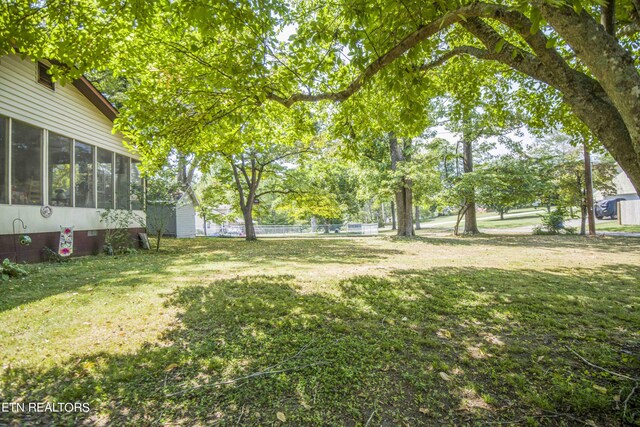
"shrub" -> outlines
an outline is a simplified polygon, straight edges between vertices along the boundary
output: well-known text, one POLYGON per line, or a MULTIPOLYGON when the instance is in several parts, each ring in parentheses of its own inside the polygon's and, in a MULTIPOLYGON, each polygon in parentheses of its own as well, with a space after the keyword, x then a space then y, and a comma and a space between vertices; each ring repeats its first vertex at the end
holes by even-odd
POLYGON ((13 277, 23 277, 28 275, 27 271, 23 268, 17 264, 12 262, 8 259, 4 259, 0 267, 0 280, 6 281, 13 277))
POLYGON ((130 224, 138 224, 144 228, 144 219, 132 211, 124 210, 116 210, 108 209, 100 214, 100 221, 105 224, 105 244, 103 249, 106 254, 111 255, 119 253, 127 253, 132 246, 134 240, 129 231, 130 224))
POLYGON ((538 235, 546 235, 569 234, 576 234, 576 227, 566 227, 564 224, 565 219, 569 216, 565 209, 559 207, 548 213, 540 215, 542 219, 542 223, 534 227, 533 234, 538 235))

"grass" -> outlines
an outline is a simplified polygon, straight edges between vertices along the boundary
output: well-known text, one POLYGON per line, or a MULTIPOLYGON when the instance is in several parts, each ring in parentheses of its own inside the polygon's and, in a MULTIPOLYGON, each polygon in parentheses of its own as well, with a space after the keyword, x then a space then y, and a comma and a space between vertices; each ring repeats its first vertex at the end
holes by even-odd
POLYGON ((576 236, 484 236, 462 238, 433 234, 411 239, 379 238, 272 239, 249 243, 233 239, 168 240, 160 253, 141 253, 119 257, 87 257, 64 264, 30 266, 30 277, 0 284, 0 402, 88 402, 90 413, 0 414, 0 424, 61 425, 410 425, 506 423, 537 425, 623 425, 640 421, 640 404, 637 393, 623 406, 635 383, 585 364, 572 350, 605 369, 638 378, 640 370, 640 239, 602 237, 593 239, 576 236))
MULTIPOLYGON (((423 225, 430 227, 436 227, 440 225, 452 227, 457 219, 457 215, 449 215, 445 216, 440 216, 422 220, 423 225)), ((526 208, 514 209, 505 214, 505 221, 508 220, 510 215, 516 215, 531 214, 533 217, 537 213, 545 212, 545 210, 528 207, 526 208)), ((478 221, 490 221, 495 220, 499 221, 499 213, 491 211, 485 212, 477 212, 478 221)))
POLYGON ((513 217, 506 216, 504 220, 497 218, 487 219, 485 220, 479 219, 478 224, 479 228, 496 229, 514 228, 537 225, 541 223, 541 218, 540 214, 544 211, 537 211, 530 214, 513 217))
MULTIPOLYGON (((477 214, 478 221, 478 226, 482 232, 483 229, 491 230, 522 229, 517 231, 528 234, 530 232, 530 227, 541 224, 541 214, 546 213, 546 209, 523 208, 507 212, 503 220, 499 219, 499 214, 495 212, 485 212, 477 214)), ((422 222, 423 228, 428 231, 443 231, 452 230, 457 217, 455 216, 444 216, 438 217, 422 222)), ((640 226, 620 225, 614 220, 597 221, 597 232, 604 232, 611 231, 620 232, 640 232, 640 226)), ((465 224, 463 220, 460 224, 465 224)), ((576 225, 574 221, 571 225, 576 225)), ((577 224, 579 228, 579 220, 577 224)))
POLYGON ((620 225, 615 221, 602 221, 597 224, 597 231, 602 231, 631 232, 640 233, 640 225, 620 225))

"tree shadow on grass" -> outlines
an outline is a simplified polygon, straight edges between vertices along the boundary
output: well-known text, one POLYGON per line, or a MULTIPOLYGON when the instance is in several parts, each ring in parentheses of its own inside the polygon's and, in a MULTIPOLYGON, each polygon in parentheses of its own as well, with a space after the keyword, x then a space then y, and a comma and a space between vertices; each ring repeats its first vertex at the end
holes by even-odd
POLYGON ((355 264, 384 258, 403 253, 398 249, 386 249, 369 246, 366 240, 356 240, 348 238, 327 238, 319 239, 299 238, 273 238, 249 242, 239 239, 199 238, 187 243, 175 241, 171 242, 169 251, 173 255, 185 255, 192 258, 194 254, 201 253, 200 260, 215 262, 246 262, 254 265, 258 263, 270 265, 285 262, 295 262, 315 264, 333 263, 338 264, 355 264))
POLYGON ((233 239, 200 238, 191 240, 183 239, 165 239, 164 249, 158 253, 153 251, 115 257, 91 256, 75 259, 68 263, 56 264, 40 264, 29 266, 31 273, 27 278, 11 280, 3 289, 3 297, 0 301, 0 312, 62 293, 71 292, 90 292, 81 290, 87 287, 94 289, 105 286, 123 289, 133 288, 150 280, 205 273, 224 263, 246 263, 247 267, 280 265, 284 263, 325 264, 356 264, 384 259, 402 253, 398 250, 370 247, 345 239, 305 239, 249 242, 233 239), (184 269, 184 274, 177 274, 176 268, 184 269))
MULTIPOLYGON (((51 369, 13 368, 1 371, 0 401, 21 401, 89 402, 93 410, 88 414, 0 414, 0 424, 209 425, 260 425, 277 423, 277 412, 282 412, 292 425, 363 425, 370 419, 370 425, 456 425, 488 421, 539 422, 548 425, 574 424, 576 420, 593 420, 600 425, 623 425, 622 411, 614 396, 626 397, 632 385, 583 364, 564 345, 571 347, 602 367, 633 376, 640 371, 638 336, 640 266, 615 265, 599 273, 579 269, 545 272, 474 268, 464 269, 396 270, 386 278, 363 276, 341 281, 331 293, 307 293, 292 276, 253 276, 178 288, 165 304, 179 309, 179 322, 155 345, 146 345, 134 354, 117 355, 101 353, 68 360, 51 369), (214 384, 248 376, 255 376, 219 385, 214 384)), ((627 421, 638 420, 640 404, 634 399, 627 409, 627 421)))

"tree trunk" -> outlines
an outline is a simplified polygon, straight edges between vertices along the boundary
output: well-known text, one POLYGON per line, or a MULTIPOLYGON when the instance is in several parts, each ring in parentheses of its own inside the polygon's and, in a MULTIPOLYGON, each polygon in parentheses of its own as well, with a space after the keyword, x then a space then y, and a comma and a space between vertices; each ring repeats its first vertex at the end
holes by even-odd
MULTIPOLYGON (((580 120, 584 122, 594 135, 605 147, 627 174, 635 189, 640 195, 640 79, 631 56, 615 39, 604 31, 603 27, 584 11, 577 15, 572 8, 564 6, 556 7, 541 1, 535 1, 543 17, 571 46, 578 57, 582 59, 592 72, 596 79, 569 67, 555 50, 546 48, 546 41, 541 32, 531 35, 528 27, 522 27, 523 35, 537 55, 513 55, 514 50, 510 47, 502 49, 498 44, 500 38, 494 30, 480 19, 472 18, 460 24, 481 40, 490 51, 500 53, 492 54, 492 59, 502 62, 535 79, 546 83, 561 92, 565 101, 580 120)), ((507 22, 506 19, 517 14, 500 15, 511 28, 518 28, 519 23, 507 22)))
MULTIPOLYGON (((477 234, 479 233, 476 216, 475 193, 475 189, 472 188, 465 196, 466 205, 465 220, 465 225, 464 234, 477 234)), ((464 173, 468 173, 473 172, 473 162, 472 143, 465 138, 463 139, 463 167, 464 173)))
POLYGON ((392 226, 392 230, 396 230, 397 229, 396 220, 395 206, 393 201, 391 201, 391 208, 392 226))
MULTIPOLYGON (((581 195, 582 195, 580 203, 581 225, 581 229, 580 234, 585 235, 586 212, 585 193, 585 188, 580 171, 576 169, 576 182, 577 188, 581 195)), ((571 206, 570 209, 571 215, 573 218, 573 210, 571 206)))
MULTIPOLYGON (((395 193, 395 197, 397 208, 397 219, 398 221, 397 236, 414 236, 412 212, 412 200, 411 179, 405 175, 401 180, 400 186, 395 193)), ((389 141, 391 156, 392 170, 397 170, 399 163, 407 160, 401 146, 398 143, 397 137, 391 132, 389 136, 389 141)))
POLYGON ((615 0, 607 0, 601 7, 601 24, 604 28, 607 33, 615 37, 615 0))
POLYGON ((457 236, 459 235, 459 226, 463 216, 465 215, 467 206, 465 205, 466 206, 462 206, 458 212, 456 222, 454 226, 454 235, 457 236))
POLYGON ((504 220, 504 209, 500 209, 499 212, 500 216, 500 220, 504 220))
POLYGON ((243 210, 243 215, 245 226, 245 241, 253 241, 257 240, 254 224, 253 225, 252 210, 253 204, 250 200, 246 205, 243 210))
POLYGON ((420 209, 419 205, 416 204, 415 207, 415 229, 417 230, 421 229, 420 218, 420 209))
POLYGON ((584 11, 578 14, 570 6, 552 7, 541 1, 540 10, 545 19, 572 48, 575 53, 589 69, 597 81, 598 90, 606 92, 606 96, 602 96, 596 91, 582 92, 584 99, 581 106, 565 94, 565 99, 580 118, 607 149, 627 174, 638 194, 640 194, 640 76, 637 71, 633 57, 607 30, 612 31, 612 28, 604 28, 584 11))
POLYGON ((585 187, 585 197, 586 207, 588 219, 588 225, 589 235, 593 236, 596 235, 596 229, 594 211, 593 188, 592 176, 591 159, 589 149, 585 143, 584 147, 585 187))
POLYGON ((245 169, 244 158, 241 166, 236 165, 232 156, 229 160, 231 165, 236 186, 238 192, 240 208, 243 214, 245 233, 245 239, 248 241, 252 241, 257 240, 255 229, 253 224, 252 211, 255 199, 256 190, 258 188, 262 171, 257 174, 255 168, 252 167, 250 180, 245 169), (248 189, 245 199, 245 192, 243 188, 239 172, 239 169, 245 179, 248 189))

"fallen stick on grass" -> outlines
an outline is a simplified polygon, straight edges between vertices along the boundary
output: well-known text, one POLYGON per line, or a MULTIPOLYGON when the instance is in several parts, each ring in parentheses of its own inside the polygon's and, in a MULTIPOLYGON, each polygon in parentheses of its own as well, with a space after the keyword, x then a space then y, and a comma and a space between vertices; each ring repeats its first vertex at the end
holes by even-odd
POLYGON ((209 387, 215 387, 219 386, 232 384, 240 381, 258 377, 263 376, 299 370, 309 367, 314 366, 327 364, 329 362, 323 361, 319 362, 316 362, 296 367, 289 368, 285 369, 273 370, 268 370, 256 372, 245 376, 232 379, 225 381, 214 383, 207 384, 203 384, 196 386, 183 390, 166 395, 166 397, 170 397, 187 393, 200 388, 209 387))
POLYGON ((610 374, 616 376, 630 380, 636 382, 640 382, 640 378, 636 378, 632 377, 612 371, 609 370, 605 368, 595 364, 586 359, 574 350, 567 346, 565 346, 566 348, 577 356, 585 363, 588 365, 601 370, 610 374))

